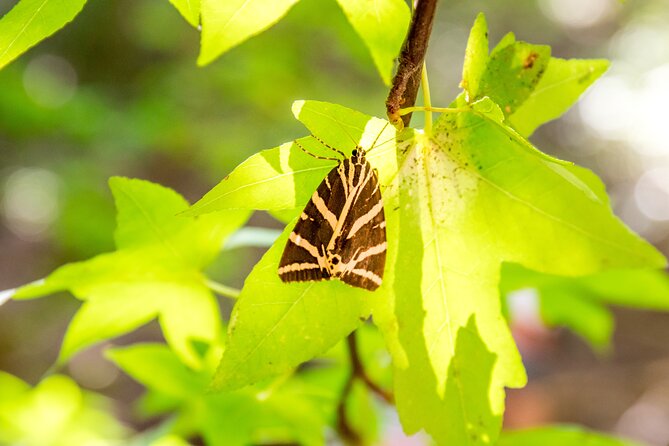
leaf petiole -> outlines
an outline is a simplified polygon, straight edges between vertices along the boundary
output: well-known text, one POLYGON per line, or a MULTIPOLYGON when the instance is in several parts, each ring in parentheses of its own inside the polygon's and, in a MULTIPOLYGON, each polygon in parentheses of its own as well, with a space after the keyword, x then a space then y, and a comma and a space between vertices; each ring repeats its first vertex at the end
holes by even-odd
POLYGON ((205 284, 210 290, 219 295, 225 297, 236 299, 238 298, 241 291, 235 288, 233 288, 207 278, 205 280, 205 284))
MULTIPOLYGON (((425 61, 423 61, 423 66, 421 76, 421 80, 423 96, 424 107, 426 108, 425 112, 425 122, 424 129, 426 134, 431 134, 432 128, 431 96, 430 93, 428 76, 427 71, 427 67, 425 61)), ((400 110, 400 115, 402 115, 402 110, 400 110)))
POLYGON ((399 114, 404 115, 415 112, 420 111, 426 112, 447 113, 458 113, 470 111, 472 110, 468 108, 451 108, 445 107, 417 106, 400 109, 399 114))

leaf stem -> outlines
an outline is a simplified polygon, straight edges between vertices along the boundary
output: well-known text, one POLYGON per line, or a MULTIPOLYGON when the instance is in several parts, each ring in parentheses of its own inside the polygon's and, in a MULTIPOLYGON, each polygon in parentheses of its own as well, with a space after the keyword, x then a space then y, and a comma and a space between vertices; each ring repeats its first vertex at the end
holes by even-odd
MULTIPOLYGON (((430 135, 432 132, 432 122, 431 101, 431 97, 428 78, 427 69, 425 61, 423 61, 423 67, 421 77, 422 90, 423 94, 423 99, 425 110, 425 121, 424 130, 427 135, 430 135)), ((402 110, 400 110, 400 115, 402 115, 402 110)))
POLYGON ((434 18, 437 0, 416 0, 411 22, 408 32, 399 56, 398 70, 393 79, 392 86, 386 101, 386 108, 389 119, 397 128, 405 127, 409 125, 411 118, 410 113, 402 116, 399 112, 402 107, 412 107, 415 103, 421 77, 421 73, 434 18))
POLYGON ((416 106, 411 107, 403 108, 399 110, 399 115, 404 115, 418 111, 423 111, 428 113, 432 112, 441 113, 458 113, 470 111, 472 110, 469 108, 450 108, 446 107, 416 106))
POLYGON ((205 285, 211 290, 215 293, 221 296, 236 299, 239 297, 241 290, 227 286, 207 278, 205 280, 205 285))

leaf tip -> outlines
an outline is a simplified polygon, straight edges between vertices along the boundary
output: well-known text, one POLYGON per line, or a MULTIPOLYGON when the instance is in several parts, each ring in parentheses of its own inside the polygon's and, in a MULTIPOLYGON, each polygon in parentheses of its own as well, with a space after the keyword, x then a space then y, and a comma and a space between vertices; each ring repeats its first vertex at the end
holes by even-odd
POLYGON ((291 108, 292 112, 296 119, 299 119, 299 116, 306 102, 305 100, 297 100, 295 101, 294 101, 291 108))

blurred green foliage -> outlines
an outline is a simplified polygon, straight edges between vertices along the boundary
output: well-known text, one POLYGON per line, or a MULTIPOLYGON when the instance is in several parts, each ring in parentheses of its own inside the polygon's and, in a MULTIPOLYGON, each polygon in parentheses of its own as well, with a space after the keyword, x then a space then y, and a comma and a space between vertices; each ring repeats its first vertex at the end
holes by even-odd
MULTIPOLYGON (((184 21, 167 2, 121 0, 117 2, 90 2, 74 23, 0 72, 0 115, 1 173, 9 178, 26 166, 54 173, 59 212, 45 229, 26 238, 52 244, 55 253, 28 273, 35 279, 59 264, 113 250, 114 213, 105 179, 114 175, 140 176, 174 188, 193 201, 253 152, 303 135, 305 131, 287 115, 290 105, 295 98, 315 98, 345 105, 375 115, 383 115, 384 87, 372 67, 387 71, 389 50, 381 54, 365 46, 335 2, 298 2, 275 27, 231 50, 206 68, 195 68, 198 44, 197 14, 186 1, 172 0, 189 22, 184 21)), ((297 439, 318 445, 323 425, 334 425, 332 410, 346 368, 308 370, 277 386, 216 396, 202 394, 221 351, 218 345, 198 359, 198 343, 189 344, 201 315, 176 326, 186 330, 170 338, 177 355, 163 346, 138 344, 109 351, 109 357, 149 390, 140 405, 146 415, 177 414, 151 435, 135 437, 139 444, 185 444, 181 438, 200 434, 212 444, 241 444, 268 439, 297 439), (221 423, 217 413, 242 413, 221 423), (262 414, 249 422, 245 414, 262 414)), ((110 415, 108 404, 61 376, 51 376, 32 388, 8 374, 0 374, 0 441, 34 444, 75 444, 83 439, 105 440, 122 438, 131 434, 110 415), (46 426, 42 432, 28 432, 30 422, 46 426)), ((613 322, 605 303, 666 310, 666 279, 661 273, 636 271, 575 280, 512 269, 505 272, 505 292, 532 285, 540 295, 542 315, 549 324, 566 325, 598 347, 609 343, 613 322), (651 287, 642 297, 633 284, 651 287)), ((555 103, 555 109, 530 106, 509 119, 522 134, 530 134, 541 123, 558 116, 607 66, 603 61, 586 61, 578 68, 570 61, 552 59, 561 63, 559 73, 549 69, 538 85, 545 97, 522 96, 521 100, 555 103), (572 82, 552 90, 564 74, 572 74, 572 82)), ((507 37, 499 50, 510 53, 491 57, 495 69, 486 73, 484 64, 470 63, 474 98, 480 90, 494 97, 499 71, 522 64, 535 49, 542 62, 550 53, 507 37)), ((557 444, 579 444, 584 439, 603 445, 627 443, 563 427, 503 435, 501 443, 511 445, 553 441, 557 444)), ((352 424, 370 444, 379 437, 379 421, 369 413, 376 403, 357 382, 344 409, 352 424)), ((440 39, 454 46, 472 15, 465 8, 491 8, 498 23, 513 19, 515 8, 479 4, 452 6, 451 39, 440 39)), ((111 332, 96 333, 95 319, 88 322, 85 335, 71 345, 65 356, 91 343, 127 332, 128 326, 116 324, 111 332)), ((222 258, 211 270, 238 282, 250 264, 222 258)), ((91 270, 75 268, 68 281, 46 288, 92 289, 101 284, 80 283, 91 270)), ((383 361, 365 364, 376 381, 391 386, 388 357, 383 361)), ((366 350, 364 334, 361 348, 363 359, 386 354, 377 332, 369 338, 376 347, 366 350)), ((527 33, 542 31, 541 42, 558 38, 543 26, 539 17, 523 24, 527 33)), ((117 258, 135 274, 139 263, 153 263, 154 257, 140 255, 137 259, 117 258)), ((518 1, 516 7, 536 14, 536 2, 518 1)), ((158 211, 168 198, 146 194, 147 202, 154 199, 158 211)), ((117 247, 134 244, 131 236, 117 236, 117 247)), ((445 76, 437 78, 435 92, 449 88, 445 76)), ((336 348, 324 358, 346 362, 336 348)), ((183 207, 164 207, 171 215, 159 215, 166 221, 183 207)), ((452 63, 441 53, 429 63, 452 63)), ((116 301, 98 313, 112 316, 116 301)), ((518 98, 515 90, 511 98, 495 98, 508 105, 518 98)), ((204 327, 209 342, 218 327, 204 327)), ((4 51, 0 64, 7 63, 13 54, 4 51)), ((7 180, 5 195, 21 193, 22 189, 11 191, 7 180)), ((171 275, 149 269, 149 277, 171 275)), ((102 285, 117 287, 117 276, 102 285)), ((152 290, 157 302, 165 290, 152 290)), ((103 271, 106 280, 118 270, 103 271)), ((501 111, 508 115, 515 111, 515 106, 501 111)), ((86 291, 75 292, 79 297, 88 298, 86 291)), ((534 75, 545 67, 537 63, 534 75)), ((362 35, 364 26, 354 27, 362 35)), ((594 193, 604 195, 598 185, 594 193)))

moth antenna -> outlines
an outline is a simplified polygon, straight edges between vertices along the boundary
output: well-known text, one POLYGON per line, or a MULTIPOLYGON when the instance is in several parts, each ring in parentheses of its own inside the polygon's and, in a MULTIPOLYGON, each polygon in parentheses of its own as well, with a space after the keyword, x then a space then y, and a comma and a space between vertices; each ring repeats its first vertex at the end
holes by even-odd
POLYGON ((338 153, 345 158, 346 158, 346 155, 341 151, 337 149, 330 145, 320 138, 315 135, 312 134, 311 136, 323 145, 333 151, 337 153, 338 153))
MULTIPOLYGON (((375 148, 378 140, 390 123, 387 121, 386 123, 378 134, 374 141, 370 147, 367 151, 368 152, 375 148)), ((383 142, 383 143, 379 145, 382 145, 386 143, 396 138, 394 136, 393 138, 383 142)))
POLYGON ((317 159, 329 160, 334 161, 341 161, 339 158, 327 157, 320 156, 313 153, 307 150, 302 144, 297 141, 299 140, 294 140, 294 143, 304 152, 310 156, 317 159))

